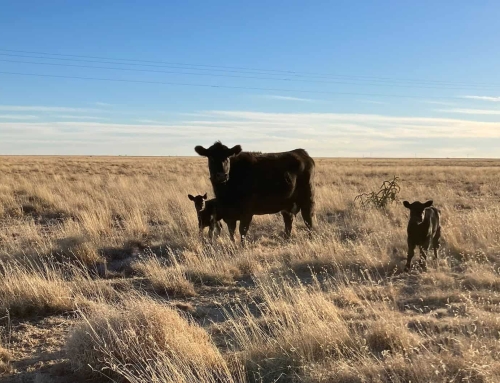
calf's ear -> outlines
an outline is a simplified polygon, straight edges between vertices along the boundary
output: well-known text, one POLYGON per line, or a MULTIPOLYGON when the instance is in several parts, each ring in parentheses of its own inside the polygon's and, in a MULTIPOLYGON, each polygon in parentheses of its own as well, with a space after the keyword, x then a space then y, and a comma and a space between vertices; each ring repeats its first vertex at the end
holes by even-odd
POLYGON ((432 206, 433 204, 433 200, 430 200, 426 202, 425 203, 424 205, 426 208, 432 206))
POLYGON ((207 194, 206 192, 203 196, 203 199, 206 200, 207 198, 207 194))
POLYGON ((242 149, 241 145, 237 145, 233 147, 234 148, 229 149, 229 156, 236 155, 238 155, 242 150, 242 149))
POLYGON ((195 197, 190 194, 188 194, 188 198, 192 201, 194 201, 195 198, 193 198, 195 197))
POLYGON ((403 204, 406 208, 410 209, 410 203, 408 201, 404 201, 403 204))
POLYGON ((208 157, 208 150, 203 147, 198 145, 194 148, 195 152, 202 156, 208 157))

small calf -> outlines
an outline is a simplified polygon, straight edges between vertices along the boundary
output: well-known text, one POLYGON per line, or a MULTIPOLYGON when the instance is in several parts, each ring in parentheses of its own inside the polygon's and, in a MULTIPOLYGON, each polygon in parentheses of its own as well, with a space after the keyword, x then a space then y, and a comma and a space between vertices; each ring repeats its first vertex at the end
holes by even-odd
POLYGON ((435 258, 437 258, 437 250, 439 247, 439 241, 441 233, 439 210, 431 205, 434 201, 430 200, 424 203, 417 201, 410 203, 404 200, 403 205, 410 210, 410 215, 407 229, 408 239, 407 237, 408 249, 407 261, 405 271, 409 271, 414 252, 416 246, 420 247, 420 265, 425 271, 426 267, 426 251, 433 247, 435 258))
POLYGON ((203 196, 201 195, 194 196, 190 194, 188 196, 189 199, 194 202, 195 207, 197 214, 198 219, 198 223, 200 235, 202 235, 204 227, 209 227, 209 237, 212 238, 213 237, 213 233, 215 230, 217 236, 219 235, 222 228, 222 226, 219 221, 215 219, 215 213, 216 201, 215 199, 207 200, 207 192, 203 196))

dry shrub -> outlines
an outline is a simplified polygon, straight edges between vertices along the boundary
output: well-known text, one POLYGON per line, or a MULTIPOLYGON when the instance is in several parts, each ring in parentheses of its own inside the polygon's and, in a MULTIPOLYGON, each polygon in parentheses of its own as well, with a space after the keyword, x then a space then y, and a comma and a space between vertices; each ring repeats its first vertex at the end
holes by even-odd
POLYGON ((394 176, 392 180, 384 181, 377 192, 373 191, 370 193, 363 193, 356 196, 354 200, 355 202, 359 200, 361 207, 367 207, 371 205, 377 208, 385 208, 389 203, 393 203, 398 201, 398 195, 401 188, 399 184, 399 177, 394 176))
POLYGON ((186 278, 186 274, 181 266, 177 263, 170 267, 163 265, 157 257, 149 257, 134 263, 132 267, 135 272, 146 278, 148 284, 147 288, 151 289, 159 294, 166 294, 173 297, 191 297, 197 295, 193 284, 186 278))
POLYGON ((82 311, 83 321, 71 333, 67 342, 67 352, 73 366, 76 370, 90 371, 89 367, 106 375, 120 376, 130 382, 170 382, 175 383, 190 382, 233 382, 231 375, 225 362, 206 331, 185 319, 175 310, 150 299, 142 297, 135 297, 118 306, 101 305, 86 313, 82 311))

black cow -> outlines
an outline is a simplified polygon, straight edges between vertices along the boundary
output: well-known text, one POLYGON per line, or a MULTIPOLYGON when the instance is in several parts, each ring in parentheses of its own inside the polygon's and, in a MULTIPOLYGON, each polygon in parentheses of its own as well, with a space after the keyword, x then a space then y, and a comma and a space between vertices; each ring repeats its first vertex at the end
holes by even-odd
POLYGON ((423 203, 416 201, 410 204, 408 201, 404 201, 403 205, 410 210, 410 215, 407 229, 408 253, 405 271, 410 270, 411 261, 414 254, 415 247, 419 245, 420 251, 420 265, 425 271, 426 267, 426 251, 432 247, 436 258, 437 258, 437 250, 439 247, 439 240, 441 235, 440 218, 440 214, 438 209, 432 206, 433 200, 423 203))
POLYGON ((207 149, 201 146, 196 146, 195 150, 199 155, 207 157, 210 177, 217 202, 217 214, 236 224, 236 220, 240 220, 239 229, 243 246, 253 215, 273 214, 281 212, 285 223, 285 237, 290 237, 294 216, 300 211, 308 229, 312 231, 315 201, 314 196, 314 185, 315 163, 305 150, 300 149, 279 153, 261 153, 243 152, 240 145, 229 148, 220 142, 217 142, 207 149))

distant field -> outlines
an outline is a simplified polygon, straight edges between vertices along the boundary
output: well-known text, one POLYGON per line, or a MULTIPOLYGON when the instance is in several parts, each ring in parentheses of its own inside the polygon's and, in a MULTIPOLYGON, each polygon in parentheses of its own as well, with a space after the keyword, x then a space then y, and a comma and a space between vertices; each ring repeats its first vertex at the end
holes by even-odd
POLYGON ((5 382, 98 382, 110 379, 139 382, 500 382, 500 160, 406 159, 316 159, 317 231, 311 240, 298 214, 290 243, 282 239, 283 223, 280 215, 255 217, 249 232, 249 245, 245 250, 229 243, 225 224, 221 238, 212 246, 199 241, 195 209, 187 194, 212 194, 206 162, 204 158, 116 157, 0 157, 0 374, 5 382), (429 255, 428 271, 402 272, 406 258, 406 226, 408 214, 400 201, 384 210, 362 208, 353 202, 356 195, 377 189, 394 176, 400 176, 400 200, 432 200, 442 213, 443 239, 438 261, 429 255))

